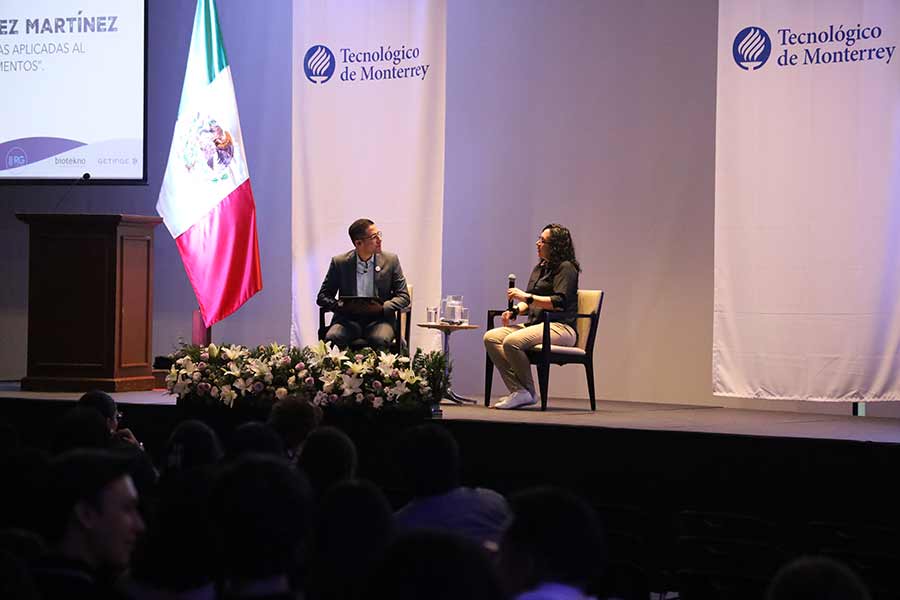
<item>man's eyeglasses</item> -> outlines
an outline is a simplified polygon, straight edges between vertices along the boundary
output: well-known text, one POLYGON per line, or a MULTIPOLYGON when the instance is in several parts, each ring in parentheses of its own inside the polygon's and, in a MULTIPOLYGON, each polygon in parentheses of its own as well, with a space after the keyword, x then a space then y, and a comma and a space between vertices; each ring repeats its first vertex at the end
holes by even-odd
POLYGON ((364 242, 365 241, 372 241, 379 240, 383 239, 383 235, 381 231, 378 231, 369 236, 362 238, 364 242))

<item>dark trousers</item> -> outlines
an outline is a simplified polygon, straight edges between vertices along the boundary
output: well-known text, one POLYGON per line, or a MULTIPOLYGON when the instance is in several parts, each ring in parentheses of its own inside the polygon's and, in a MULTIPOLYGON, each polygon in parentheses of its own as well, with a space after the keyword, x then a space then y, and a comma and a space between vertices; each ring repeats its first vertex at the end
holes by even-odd
POLYGON ((393 324, 389 321, 382 318, 376 319, 366 319, 352 320, 344 318, 339 318, 332 323, 325 335, 325 340, 341 348, 345 348, 357 340, 364 340, 365 344, 377 351, 388 350, 393 342, 394 334, 393 324))

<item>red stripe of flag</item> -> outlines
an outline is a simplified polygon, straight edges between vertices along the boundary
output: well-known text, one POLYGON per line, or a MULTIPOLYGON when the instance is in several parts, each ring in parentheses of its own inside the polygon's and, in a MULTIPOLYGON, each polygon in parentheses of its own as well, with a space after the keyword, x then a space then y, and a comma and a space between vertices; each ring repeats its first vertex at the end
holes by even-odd
POLYGON ((187 273, 195 292, 204 321, 208 327, 232 314, 251 296, 262 289, 262 282, 255 215, 255 206, 249 178, 232 192, 203 218, 175 239, 187 273))

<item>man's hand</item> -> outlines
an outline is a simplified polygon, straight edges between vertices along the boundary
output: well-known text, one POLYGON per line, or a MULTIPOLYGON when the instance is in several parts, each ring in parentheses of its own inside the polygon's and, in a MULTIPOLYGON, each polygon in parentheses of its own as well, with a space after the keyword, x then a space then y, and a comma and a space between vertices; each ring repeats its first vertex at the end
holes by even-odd
POLYGON ((517 313, 516 311, 504 311, 501 316, 502 324, 505 327, 509 327, 512 320, 514 320, 517 313))
POLYGON ((139 442, 133 434, 130 429, 126 428, 121 428, 113 432, 113 436, 118 439, 122 440, 131 444, 138 448, 143 449, 143 444, 139 442))

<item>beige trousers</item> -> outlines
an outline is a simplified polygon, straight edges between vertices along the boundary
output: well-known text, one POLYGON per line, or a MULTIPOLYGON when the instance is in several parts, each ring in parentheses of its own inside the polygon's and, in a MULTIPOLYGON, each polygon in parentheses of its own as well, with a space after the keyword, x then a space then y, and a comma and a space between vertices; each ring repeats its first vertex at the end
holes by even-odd
MULTIPOLYGON (((530 363, 525 351, 542 343, 543 333, 543 324, 529 326, 521 325, 491 329, 485 333, 483 339, 486 351, 499 372, 510 393, 525 389, 535 396, 535 390, 530 363)), ((576 334, 573 328, 567 325, 555 322, 550 324, 551 345, 574 346, 576 342, 576 334)))

